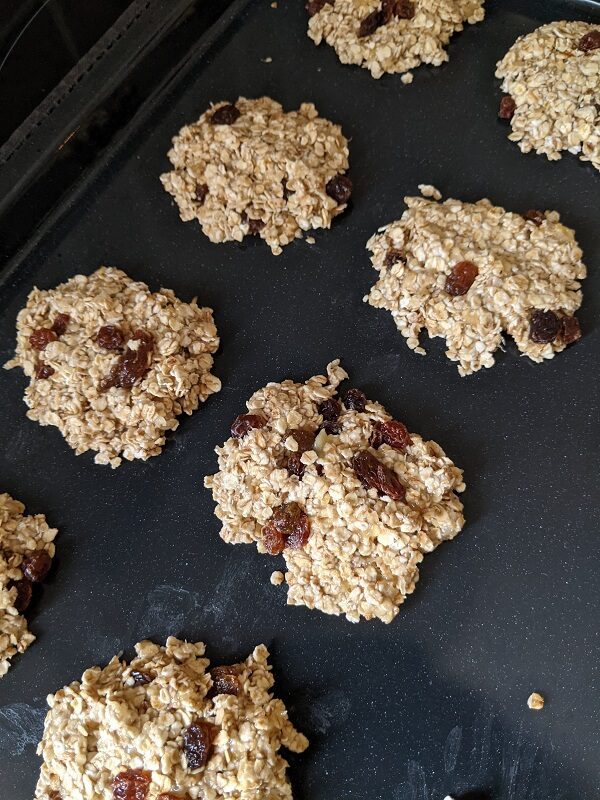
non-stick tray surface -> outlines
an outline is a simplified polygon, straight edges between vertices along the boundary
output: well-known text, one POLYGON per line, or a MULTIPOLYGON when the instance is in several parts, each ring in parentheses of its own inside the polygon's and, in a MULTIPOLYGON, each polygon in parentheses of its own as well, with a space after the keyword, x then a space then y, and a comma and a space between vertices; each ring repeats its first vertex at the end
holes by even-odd
POLYGON ((0 289, 2 361, 13 351, 15 318, 33 284, 45 288, 108 263, 157 288, 162 285, 214 308, 222 344, 214 368, 224 387, 174 433, 163 454, 145 463, 126 463, 116 471, 94 465, 90 454, 76 458, 56 430, 27 421, 22 397, 24 380, 18 370, 2 375, 0 449, 1 486, 58 527, 57 566, 31 616, 37 641, 0 683, 0 798, 31 799, 39 766, 35 751, 45 712, 45 696, 144 637, 163 640, 169 633, 206 641, 215 661, 242 657, 264 640, 272 650, 278 691, 313 744, 305 755, 290 758, 295 797, 305 800, 439 800, 446 795, 521 800, 594 800, 600 791, 598 600, 600 586, 598 522, 598 417, 600 250, 598 173, 572 156, 552 164, 541 156, 521 154, 496 116, 500 93, 493 66, 519 35, 555 18, 600 19, 600 9, 592 3, 510 0, 487 2, 487 19, 452 39, 449 65, 415 70, 414 84, 404 87, 398 76, 374 81, 366 70, 341 65, 327 45, 316 48, 306 36, 306 17, 301 2, 259 0, 231 6, 231 25, 222 28, 207 53, 198 53, 142 115, 126 139, 114 148, 37 245, 15 266, 0 289), (361 388, 414 429, 438 441, 465 471, 466 527, 459 537, 426 559, 417 589, 392 624, 349 622, 285 604, 285 591, 268 584, 275 562, 249 546, 228 547, 220 540, 211 497, 201 481, 216 468, 215 445, 221 443, 250 393, 271 380, 308 378, 337 356, 361 388), (541 366, 519 357, 511 343, 493 368, 461 379, 439 340, 426 341, 426 359, 410 352, 388 315, 361 302, 375 277, 363 245, 377 227, 402 215, 404 197, 423 183, 433 183, 446 195, 473 201, 484 196, 512 210, 556 207, 577 233, 589 270, 580 317, 585 334, 583 341, 541 366), (352 208, 311 246, 298 240, 274 258, 262 241, 211 245, 195 223, 183 224, 159 182, 171 136, 214 101, 267 94, 292 109, 309 99, 351 139, 352 208), (542 713, 528 711, 525 699, 536 689, 548 700, 542 713))

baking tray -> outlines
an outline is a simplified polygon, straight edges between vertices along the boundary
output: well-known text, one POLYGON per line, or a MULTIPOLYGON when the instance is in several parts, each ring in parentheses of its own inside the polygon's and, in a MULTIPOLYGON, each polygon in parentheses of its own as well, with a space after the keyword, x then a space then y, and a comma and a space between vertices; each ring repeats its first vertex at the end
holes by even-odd
POLYGON ((449 65, 415 70, 414 84, 405 87, 396 75, 374 81, 365 70, 340 65, 331 49, 309 41, 301 2, 238 2, 184 54, 177 68, 6 266, 0 293, 1 359, 12 354, 15 318, 32 286, 49 287, 104 263, 118 266, 155 288, 164 285, 214 308, 222 345, 214 365, 224 389, 181 425, 160 457, 112 470, 94 465, 90 454, 76 458, 55 429, 39 427, 25 418, 22 375, 12 371, 1 378, 0 470, 3 487, 59 528, 57 564, 30 616, 37 641, 0 682, 0 798, 31 798, 40 764, 34 753, 45 711, 45 696, 145 636, 161 640, 170 633, 205 640, 215 661, 241 658, 262 640, 272 649, 277 691, 312 744, 304 755, 289 757, 295 797, 304 800, 435 800, 450 795, 513 800, 593 800, 599 793, 598 595, 600 587, 597 489, 600 257, 598 222, 599 175, 571 156, 552 164, 542 156, 522 155, 496 117, 500 93, 493 66, 518 36, 554 18, 600 19, 597 3, 508 0, 487 3, 487 19, 452 39, 449 65), (202 478, 216 469, 214 449, 251 392, 271 380, 308 378, 339 356, 352 381, 414 429, 436 440, 465 471, 467 524, 460 536, 425 559, 418 588, 392 624, 350 622, 285 604, 285 591, 268 584, 275 562, 247 546, 225 546, 202 478), (443 354, 443 341, 428 342, 426 359, 409 351, 388 315, 361 303, 375 276, 363 245, 378 226, 401 216, 405 194, 414 194, 422 181, 438 186, 445 195, 471 200, 486 196, 510 209, 557 208, 577 233, 590 272, 580 315, 584 340, 546 364, 534 365, 508 344, 494 368, 463 379, 443 354), (264 94, 280 100, 288 110, 309 99, 351 139, 352 208, 311 246, 298 240, 274 258, 260 240, 212 246, 194 223, 183 224, 159 182, 171 136, 215 100, 264 94), (536 689, 548 700, 542 713, 528 711, 525 699, 536 689))

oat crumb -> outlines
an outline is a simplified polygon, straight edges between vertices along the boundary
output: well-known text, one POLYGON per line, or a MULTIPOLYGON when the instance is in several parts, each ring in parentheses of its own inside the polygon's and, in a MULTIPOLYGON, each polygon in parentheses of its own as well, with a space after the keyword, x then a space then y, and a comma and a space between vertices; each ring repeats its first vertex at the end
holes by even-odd
POLYGON ((306 243, 310 245, 314 245, 316 242, 315 238, 311 236, 307 236, 305 239, 306 243))
POLYGON ((533 710, 541 710, 544 706, 545 701, 543 696, 537 692, 533 692, 529 697, 527 701, 528 707, 533 710))
POLYGON ((276 9, 278 8, 278 3, 276 2, 272 2, 271 4, 271 8, 276 9))
POLYGON ((263 59, 261 59, 263 63, 269 64, 272 63, 272 57, 267 57, 263 59))
POLYGON ((407 72, 403 74, 402 73, 401 80, 402 83, 407 85, 412 83, 414 77, 412 72, 407 72))
POLYGON ((272 585, 276 586, 280 586, 284 581, 284 574, 280 571, 274 571, 270 577, 270 581, 272 585))

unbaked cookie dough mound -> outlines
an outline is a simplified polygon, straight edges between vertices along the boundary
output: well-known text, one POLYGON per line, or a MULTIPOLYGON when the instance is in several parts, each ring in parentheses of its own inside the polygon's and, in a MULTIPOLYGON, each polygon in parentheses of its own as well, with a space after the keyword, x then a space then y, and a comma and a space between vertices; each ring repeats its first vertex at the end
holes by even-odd
POLYGON ((438 66, 449 59, 445 47, 454 33, 462 30, 465 23, 474 24, 484 19, 483 0, 309 0, 306 6, 309 16, 308 36, 318 45, 324 40, 334 48, 341 62, 345 64, 356 64, 368 69, 374 78, 379 78, 385 73, 406 73, 404 83, 413 80, 409 70, 423 63, 438 66))
POLYGON ((339 126, 319 117, 313 104, 303 103, 297 111, 285 112, 280 104, 269 98, 249 99, 241 97, 233 103, 223 102, 214 104, 196 122, 181 129, 168 155, 174 169, 160 177, 164 187, 176 199, 182 221, 198 220, 204 232, 212 242, 241 241, 245 235, 258 235, 267 242, 274 254, 280 254, 284 246, 310 229, 330 227, 332 219, 343 211, 350 200, 352 185, 345 173, 348 168, 348 143, 339 126))
POLYGON ((54 539, 58 530, 48 527, 44 514, 24 516, 25 505, 3 492, 0 496, 0 676, 5 675, 10 666, 10 660, 15 654, 24 652, 36 638, 28 629, 26 620, 23 615, 31 600, 33 583, 41 582, 47 575, 55 552, 54 539))
POLYGON ((600 168, 600 25, 577 21, 557 21, 543 26, 519 38, 497 65, 496 76, 502 79, 502 89, 506 94, 501 101, 499 116, 510 121, 512 130, 508 138, 517 143, 523 152, 535 151, 544 154, 551 160, 560 159, 563 150, 579 156, 581 160, 591 162, 596 169, 600 168))
POLYGON ((97 451, 94 462, 118 467, 123 458, 145 460, 160 453, 165 442, 165 433, 178 427, 177 415, 190 414, 211 394, 220 390, 221 383, 210 371, 219 342, 211 309, 198 307, 195 299, 188 303, 181 302, 168 288, 153 294, 144 283, 134 281, 119 269, 102 267, 89 276, 78 275, 54 289, 42 291, 36 288, 30 293, 26 307, 18 314, 16 355, 5 367, 21 367, 30 381, 24 398, 29 409, 27 416, 43 425, 55 425, 78 455, 89 450, 97 451))
MULTIPOLYGON (((336 360, 327 366, 327 376, 316 376, 303 383, 270 383, 247 401, 248 412, 234 419, 231 438, 216 449, 220 472, 204 479, 217 504, 216 515, 222 522, 221 538, 230 543, 257 543, 259 552, 282 553, 287 567, 288 603, 315 608, 329 614, 343 614, 352 622, 376 617, 390 623, 418 580, 418 565, 426 554, 458 534, 463 525, 462 505, 454 492, 464 490, 462 474, 437 444, 408 431, 377 403, 368 401, 362 392, 353 388, 337 398, 337 386, 348 376, 336 360)), ((284 576, 278 570, 270 578, 275 585, 283 582, 284 576)))
POLYGON ((407 209, 399 220, 384 227, 367 242, 379 279, 364 300, 373 306, 390 311, 399 330, 416 353, 426 354, 419 344, 420 331, 426 327, 430 337, 446 338, 448 359, 458 362, 459 373, 464 376, 494 364, 494 351, 503 344, 503 330, 513 337, 520 351, 536 362, 551 358, 582 335, 575 314, 582 301, 579 281, 587 275, 573 231, 560 223, 558 212, 531 210, 522 215, 492 205, 486 198, 472 204, 450 199, 440 203, 441 195, 434 187, 421 186, 422 193, 434 198, 405 197, 407 209))
POLYGON ((88 668, 80 682, 75 682, 48 697, 49 708, 38 753, 44 758, 35 794, 36 800, 98 800, 104 798, 128 800, 291 800, 292 794, 286 775, 287 762, 278 754, 282 746, 296 753, 305 751, 309 741, 289 722, 286 707, 270 691, 274 683, 265 645, 259 645, 243 663, 208 669, 204 643, 186 643, 170 636, 164 648, 146 640, 135 645, 136 657, 128 664, 115 656, 105 668, 88 668))

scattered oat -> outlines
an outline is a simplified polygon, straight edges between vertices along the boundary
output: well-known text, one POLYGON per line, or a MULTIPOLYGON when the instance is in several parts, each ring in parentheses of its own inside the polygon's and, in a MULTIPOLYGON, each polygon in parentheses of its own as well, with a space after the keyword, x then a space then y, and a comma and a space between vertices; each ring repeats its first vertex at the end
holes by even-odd
POLYGON ((332 219, 344 210, 350 198, 352 185, 345 173, 348 168, 348 144, 339 126, 319 117, 313 104, 303 102, 298 111, 285 113, 279 103, 265 97, 254 100, 239 98, 234 104, 216 103, 198 121, 181 129, 168 155, 175 170, 160 176, 165 189, 176 198, 182 221, 197 219, 208 237, 212 242, 240 241, 248 234, 258 235, 268 243, 274 254, 280 254, 284 246, 307 230, 330 227, 332 219), (215 118, 226 122, 214 123, 215 118))
POLYGON ((311 236, 307 236, 305 239, 306 243, 310 245, 314 245, 316 242, 315 238, 311 236))
POLYGON ((267 63, 268 64, 272 63, 272 57, 267 57, 263 59, 262 58, 263 63, 267 63))
POLYGON ((36 288, 30 293, 26 307, 18 314, 16 355, 4 368, 20 366, 30 380, 24 398, 29 409, 27 416, 43 425, 56 425, 77 455, 90 450, 98 451, 94 462, 118 467, 122 458, 145 460, 160 453, 165 442, 165 433, 178 427, 177 415, 190 414, 211 394, 220 390, 221 383, 210 371, 218 342, 211 309, 198 307, 196 300, 184 304, 168 288, 152 294, 144 283, 134 281, 119 269, 102 267, 89 276, 78 275, 54 289, 42 291, 36 288), (60 334, 52 332, 60 319, 60 334))
POLYGON ((54 539, 58 530, 48 527, 44 514, 23 516, 25 505, 3 492, 0 496, 0 677, 6 674, 10 666, 10 660, 15 654, 24 652, 36 637, 28 630, 26 620, 23 614, 31 598, 32 583, 42 581, 50 567, 55 551, 54 539))
POLYGON ((284 576, 283 572, 279 571, 273 571, 270 577, 270 582, 275 586, 281 585, 284 581, 284 576))
POLYGON ((310 0, 307 6, 309 13, 308 35, 318 45, 324 40, 334 48, 341 62, 345 64, 357 64, 369 70, 374 78, 379 78, 385 73, 405 73, 423 63, 438 66, 449 59, 445 47, 454 33, 462 30, 465 22, 472 24, 479 22, 484 18, 483 0, 371 0, 324 0, 310 0))
MULTIPOLYGON (((573 231, 561 224, 556 211, 529 211, 523 216, 492 205, 487 198, 471 204, 450 198, 442 203, 418 197, 406 197, 407 208, 401 219, 382 228, 366 245, 372 252, 372 263, 381 276, 364 300, 375 307, 389 310, 409 347, 419 354, 425 352, 419 344, 420 331, 425 327, 431 337, 446 338, 448 359, 459 362, 459 372, 463 376, 494 364, 493 352, 503 343, 503 330, 513 337, 520 351, 536 362, 551 358, 580 336, 579 324, 573 314, 581 303, 580 281, 587 273, 573 231)), ((434 187, 422 186, 425 195, 438 198, 439 194, 434 187)))
POLYGON ((401 80, 402 83, 407 85, 412 83, 414 78, 413 73, 411 72, 402 73, 401 80))
POLYGON ((271 4, 271 8, 276 9, 278 8, 278 3, 276 2, 272 2, 271 4))
POLYGON ((188 643, 169 637, 164 648, 145 640, 135 646, 137 655, 129 664, 114 657, 105 668, 89 668, 80 679, 50 696, 43 737, 37 752, 44 758, 35 794, 36 800, 57 797, 72 800, 91 800, 112 797, 113 781, 145 783, 147 794, 121 794, 123 798, 148 796, 148 800, 157 800, 159 793, 175 792, 175 797, 210 800, 218 798, 292 798, 285 772, 288 763, 278 754, 281 745, 298 754, 306 749, 309 741, 291 725, 283 701, 274 698, 270 690, 274 683, 265 645, 259 645, 244 662, 226 669, 225 694, 214 694, 217 684, 211 679, 203 643, 188 643))
POLYGON ((204 479, 217 504, 215 513, 222 522, 221 537, 230 544, 256 542, 259 552, 284 553, 289 604, 316 608, 328 614, 345 614, 349 621, 377 618, 390 623, 418 581, 418 566, 424 555, 458 534, 463 525, 462 505, 455 493, 464 490, 462 474, 437 444, 410 433, 398 422, 392 422, 384 408, 355 390, 344 395, 345 407, 336 397, 338 384, 348 376, 336 360, 327 366, 327 376, 314 376, 305 383, 270 383, 247 401, 248 412, 261 418, 261 427, 247 428, 244 436, 229 439, 217 450, 220 472, 204 479))
POLYGON ((600 26, 580 21, 557 21, 540 27, 531 33, 520 37, 497 65, 496 76, 502 79, 502 89, 512 100, 511 108, 501 116, 509 120, 512 128, 509 139, 517 143, 523 152, 535 151, 546 155, 549 160, 559 160, 564 150, 578 155, 582 161, 590 161, 596 169, 600 169, 600 107, 598 103, 600 87, 600 46, 588 51, 585 45, 585 36, 597 36, 600 42, 600 26))
POLYGON ((529 697, 527 701, 528 707, 533 710, 541 710, 544 706, 545 701, 542 695, 534 691, 529 697))

